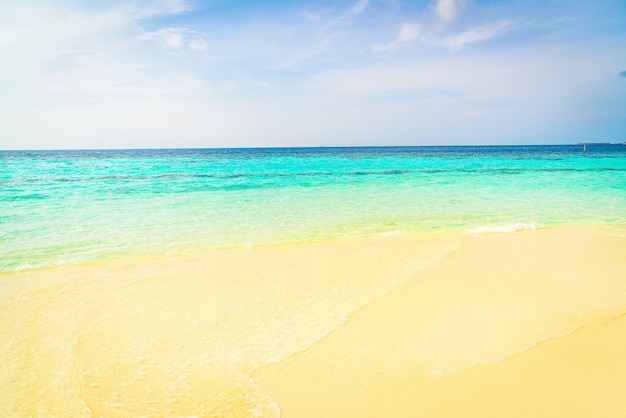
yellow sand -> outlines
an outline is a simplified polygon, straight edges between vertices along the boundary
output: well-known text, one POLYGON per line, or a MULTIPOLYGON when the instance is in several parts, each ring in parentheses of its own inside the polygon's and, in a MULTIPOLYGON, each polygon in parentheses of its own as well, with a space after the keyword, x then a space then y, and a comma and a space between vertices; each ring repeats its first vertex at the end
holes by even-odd
POLYGON ((269 417, 626 417, 626 229, 599 227, 484 234, 428 234, 380 237, 298 245, 212 251, 154 260, 132 260, 5 274, 0 277, 0 417, 136 417, 140 416, 269 417))

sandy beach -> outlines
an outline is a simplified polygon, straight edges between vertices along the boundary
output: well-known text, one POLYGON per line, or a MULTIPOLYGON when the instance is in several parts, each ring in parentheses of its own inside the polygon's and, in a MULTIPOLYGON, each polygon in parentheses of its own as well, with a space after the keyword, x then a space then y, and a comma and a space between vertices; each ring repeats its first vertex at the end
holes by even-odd
POLYGON ((440 233, 402 234, 289 245, 207 251, 155 259, 127 259, 3 274, 2 316, 1 415, 7 417, 134 417, 138 416, 281 417, 487 417, 618 417, 626 415, 624 380, 626 373, 626 230, 618 227, 562 227, 503 233, 440 233))

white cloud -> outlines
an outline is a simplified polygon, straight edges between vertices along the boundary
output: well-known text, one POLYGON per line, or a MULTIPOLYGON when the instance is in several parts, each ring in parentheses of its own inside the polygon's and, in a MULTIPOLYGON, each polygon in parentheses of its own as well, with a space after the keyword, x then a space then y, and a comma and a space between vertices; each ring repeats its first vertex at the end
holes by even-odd
POLYGON ((587 103, 592 97, 615 96, 615 79, 607 81, 600 87, 599 80, 611 71, 617 61, 611 57, 612 49, 590 52, 586 46, 565 47, 561 44, 541 44, 534 47, 523 46, 478 54, 444 54, 419 63, 380 66, 328 72, 311 78, 302 88, 340 97, 351 97, 361 102, 365 96, 374 101, 380 99, 382 103, 408 102, 427 108, 434 102, 446 109, 455 108, 471 109, 478 107, 483 109, 520 108, 531 110, 587 103), (567 74, 563 72, 563 68, 568 68, 567 74))
POLYGON ((165 28, 154 32, 150 32, 139 35, 135 38, 146 41, 156 40, 162 48, 182 48, 184 39, 185 38, 184 29, 180 28, 165 28))
POLYGON ((469 2, 469 0, 435 0, 435 3, 431 5, 434 12, 438 19, 444 23, 449 25, 454 24, 458 22, 465 12, 469 2))
POLYGON ((369 3, 369 0, 359 0, 348 10, 347 14, 352 16, 360 14, 364 12, 367 7, 369 3))
POLYGON ((306 10, 301 12, 298 14, 307 20, 315 22, 319 21, 321 17, 322 13, 320 12, 314 12, 306 11, 306 10))
POLYGON ((396 51, 398 49, 398 45, 394 42, 388 42, 390 43, 382 44, 376 44, 371 47, 371 52, 377 54, 382 54, 396 51))
POLYGON ((144 33, 136 36, 136 39, 144 41, 156 41, 162 48, 173 49, 178 49, 182 48, 186 45, 190 49, 194 51, 204 51, 207 45, 200 33, 186 28, 174 27, 172 28, 165 28, 157 31, 144 33))
POLYGON ((201 38, 197 37, 190 40, 188 45, 189 49, 193 50, 194 51, 202 51, 206 50, 207 46, 207 44, 205 40, 201 38))
POLYGON ((402 45, 419 41, 421 45, 439 47, 443 46, 453 50, 461 50, 465 45, 501 36, 509 31, 513 26, 510 21, 502 21, 473 27, 465 30, 459 25, 452 25, 459 22, 471 0, 436 0, 430 5, 437 18, 436 22, 405 22, 401 25, 396 39, 387 43, 376 43, 371 48, 371 52, 376 54, 394 52, 398 50, 402 45))
POLYGON ((404 23, 401 28, 397 40, 399 42, 413 42, 417 40, 420 36, 421 31, 420 27, 418 23, 404 23))
MULTIPOLYGON (((0 69, 0 104, 36 103, 52 107, 80 103, 94 104, 115 97, 143 97, 176 96, 192 91, 198 94, 210 93, 211 87, 202 77, 195 77, 195 67, 199 61, 190 57, 185 67, 178 61, 166 62, 161 58, 158 63, 153 58, 154 52, 142 47, 136 36, 143 18, 165 13, 178 13, 188 9, 187 3, 182 1, 153 1, 137 0, 131 3, 113 4, 105 8, 87 7, 81 2, 17 2, 0 7, 0 38, 13 41, 0 43, 0 60, 3 64, 0 69)), ((182 28, 171 28, 138 36, 167 48, 187 48, 198 51, 207 47, 202 34, 182 28)))
POLYGON ((462 49, 466 45, 468 44, 486 40, 500 36, 505 33, 510 26, 510 21, 502 21, 494 24, 478 26, 471 28, 458 34, 442 38, 437 42, 454 50, 462 49))
POLYGON ((190 1, 186 0, 149 0, 145 1, 141 1, 134 3, 130 3, 137 5, 132 14, 135 19, 142 19, 155 16, 175 15, 194 10, 194 8, 190 1))

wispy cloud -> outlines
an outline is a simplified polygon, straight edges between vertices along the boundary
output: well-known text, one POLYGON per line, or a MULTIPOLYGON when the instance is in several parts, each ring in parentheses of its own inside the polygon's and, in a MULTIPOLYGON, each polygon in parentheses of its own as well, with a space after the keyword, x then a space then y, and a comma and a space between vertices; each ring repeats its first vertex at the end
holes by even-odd
POLYGON ((358 15, 364 12, 367 7, 369 3, 369 0, 358 0, 347 12, 347 14, 352 16, 357 15, 358 15))
MULTIPOLYGON (((372 53, 387 53, 399 51, 402 45, 418 42, 422 45, 433 47, 446 47, 454 51, 462 50, 466 45, 495 38, 500 37, 523 25, 514 25, 510 20, 501 20, 496 22, 475 26, 465 29, 461 26, 449 27, 443 31, 438 20, 432 21, 424 20, 420 22, 405 22, 400 26, 396 39, 387 43, 378 43, 373 45, 371 49, 372 53)), ((464 0, 439 0, 432 6, 438 17, 449 23, 457 22, 461 13, 465 12, 468 2, 464 0)))
MULTIPOLYGON (((506 52, 498 51, 475 56, 464 54, 445 54, 424 62, 408 64, 394 64, 348 70, 333 71, 313 77, 302 88, 313 90, 339 93, 356 97, 385 97, 399 93, 412 97, 419 102, 435 96, 452 97, 468 106, 476 104, 548 104, 583 97, 587 92, 590 80, 596 79, 603 70, 596 69, 590 64, 576 66, 578 50, 563 50, 558 44, 527 49, 519 47, 506 52), (564 67, 572 67, 566 78, 558 69, 564 67), (551 53, 537 58, 537 51, 545 52, 547 47, 551 53)), ((605 53, 599 53, 594 57, 597 62, 605 61, 605 53)))
POLYGON ((185 38, 184 28, 167 28, 165 29, 161 29, 157 31, 146 33, 136 36, 137 39, 147 41, 156 40, 162 48, 170 48, 175 49, 183 47, 183 42, 185 38))
POLYGON ((300 16, 307 20, 312 22, 316 22, 319 21, 322 15, 322 12, 313 12, 306 10, 299 12, 300 16))
POLYGON ((374 44, 371 48, 371 52, 375 54, 383 54, 393 52, 397 50, 399 45, 395 42, 390 42, 388 43, 374 44))
POLYGON ((398 34, 396 40, 385 43, 375 43, 370 49, 373 54, 387 54, 394 53, 400 49, 400 45, 417 41, 420 37, 421 33, 421 28, 418 22, 414 22, 412 23, 405 23, 401 26, 398 34))
POLYGON ((431 4, 432 10, 438 19, 445 24, 450 25, 457 23, 465 13, 470 0, 435 0, 435 2, 431 4))
POLYGON ((506 33, 511 26, 511 22, 507 21, 501 21, 491 24, 473 27, 460 33, 444 37, 436 41, 436 42, 446 46, 453 50, 461 50, 465 45, 498 37, 506 33))
POLYGON ((404 23, 401 27, 398 35, 397 42, 414 42, 420 37, 421 31, 420 25, 416 22, 414 23, 404 23))
POLYGON ((175 27, 170 28, 166 28, 151 32, 144 33, 136 36, 136 39, 144 41, 156 41, 162 48, 173 49, 180 49, 186 47, 194 51, 204 51, 207 46, 202 34, 196 31, 187 28, 175 27))
POLYGON ((199 37, 194 37, 189 41, 188 45, 189 49, 193 50, 194 51, 202 51, 206 50, 207 46, 207 44, 205 40, 199 37))
POLYGON ((4 62, 0 75, 0 88, 4 93, 0 105, 20 98, 22 102, 32 101, 44 105, 74 103, 99 103, 122 97, 141 97, 174 96, 187 92, 205 92, 210 90, 209 83, 194 74, 196 68, 181 65, 177 62, 155 64, 154 53, 140 44, 151 41, 164 48, 203 51, 208 47, 203 35, 190 29, 172 27, 136 35, 146 19, 157 17, 165 19, 192 10, 189 2, 178 0, 139 0, 125 3, 109 3, 105 6, 88 7, 82 2, 19 2, 9 5, 0 5, 0 14, 8 18, 4 22, 0 19, 0 37, 7 37, 15 41, 0 46, 0 61, 4 62))
POLYGON ((137 2, 130 3, 129 10, 133 11, 132 16, 137 19, 140 19, 157 16, 175 15, 191 11, 195 9, 194 5, 188 0, 141 0, 137 2))

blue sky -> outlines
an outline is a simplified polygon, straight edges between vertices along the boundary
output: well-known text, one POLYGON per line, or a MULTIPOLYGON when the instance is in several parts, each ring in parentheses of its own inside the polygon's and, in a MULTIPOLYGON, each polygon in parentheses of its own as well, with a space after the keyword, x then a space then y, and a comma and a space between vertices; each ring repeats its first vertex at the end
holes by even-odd
POLYGON ((626 141, 626 3, 622 0, 579 1, 557 0, 354 0, 278 1, 124 0, 85 1, 77 0, 0 0, 0 149, 297 146, 573 143, 585 141, 626 141))

